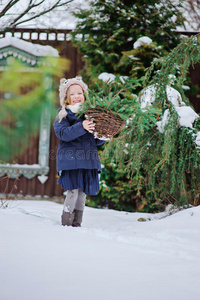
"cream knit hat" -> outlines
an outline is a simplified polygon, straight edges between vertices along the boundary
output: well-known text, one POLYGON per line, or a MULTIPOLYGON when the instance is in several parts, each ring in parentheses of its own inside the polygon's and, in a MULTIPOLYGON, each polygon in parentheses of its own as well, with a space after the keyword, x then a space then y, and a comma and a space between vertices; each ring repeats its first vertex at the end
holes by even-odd
POLYGON ((86 85, 82 80, 82 78, 81 76, 77 76, 74 78, 67 79, 63 78, 60 81, 59 91, 60 103, 61 106, 65 104, 64 103, 68 88, 72 85, 76 84, 81 86, 83 90, 84 93, 87 93, 88 89, 87 83, 86 85))
POLYGON ((77 76, 74 78, 67 79, 63 78, 60 81, 59 92, 60 104, 62 107, 58 114, 59 122, 61 122, 63 118, 65 118, 67 115, 66 107, 64 102, 66 97, 68 88, 72 85, 76 84, 82 87, 84 93, 86 93, 88 92, 88 88, 87 84, 86 84, 82 81, 82 77, 81 76, 77 76))

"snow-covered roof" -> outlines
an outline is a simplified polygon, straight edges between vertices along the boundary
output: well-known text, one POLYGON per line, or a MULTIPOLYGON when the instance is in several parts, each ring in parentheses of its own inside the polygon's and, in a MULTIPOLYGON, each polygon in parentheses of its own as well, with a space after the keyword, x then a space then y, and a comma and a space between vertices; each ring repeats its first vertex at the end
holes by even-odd
POLYGON ((58 50, 52 47, 47 45, 45 46, 37 44, 33 44, 33 43, 22 40, 15 37, 6 37, 0 39, 0 49, 2 49, 11 46, 37 57, 45 57, 49 56, 58 57, 59 55, 58 50))

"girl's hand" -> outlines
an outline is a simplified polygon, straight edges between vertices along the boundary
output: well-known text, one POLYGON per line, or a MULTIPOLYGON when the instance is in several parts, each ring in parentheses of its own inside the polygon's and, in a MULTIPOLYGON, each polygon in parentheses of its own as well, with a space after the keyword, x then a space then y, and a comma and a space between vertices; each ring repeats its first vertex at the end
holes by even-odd
POLYGON ((95 128, 95 123, 94 125, 93 121, 89 120, 84 120, 82 123, 84 129, 90 132, 91 133, 93 133, 95 128))

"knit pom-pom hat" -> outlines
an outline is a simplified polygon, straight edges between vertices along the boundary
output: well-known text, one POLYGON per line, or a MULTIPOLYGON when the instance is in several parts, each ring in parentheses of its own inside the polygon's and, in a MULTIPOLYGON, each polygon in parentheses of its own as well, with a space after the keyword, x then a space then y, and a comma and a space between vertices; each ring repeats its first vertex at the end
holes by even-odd
POLYGON ((82 77, 80 76, 76 76, 75 78, 67 79, 63 78, 60 80, 59 93, 60 100, 60 104, 62 107, 58 114, 59 122, 61 122, 63 118, 64 118, 68 115, 67 114, 65 103, 65 99, 67 94, 67 91, 71 85, 75 85, 76 84, 80 86, 83 90, 84 93, 86 93, 88 92, 88 88, 87 84, 86 84, 82 81, 82 77))
POLYGON ((84 93, 87 93, 88 89, 87 83, 86 85, 82 80, 82 77, 80 76, 76 76, 75 78, 67 79, 63 78, 60 80, 59 93, 60 101, 60 105, 63 106, 64 104, 67 93, 68 88, 72 85, 74 85, 76 84, 82 87, 84 93))

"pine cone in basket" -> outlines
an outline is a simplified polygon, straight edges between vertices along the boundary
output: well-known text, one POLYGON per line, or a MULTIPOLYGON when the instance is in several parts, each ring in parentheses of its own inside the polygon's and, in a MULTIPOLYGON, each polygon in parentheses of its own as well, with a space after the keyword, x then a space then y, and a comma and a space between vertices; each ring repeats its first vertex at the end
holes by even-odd
POLYGON ((113 114, 112 111, 98 107, 95 107, 97 108, 86 110, 85 115, 86 119, 90 120, 92 119, 95 124, 95 137, 105 139, 109 139, 115 135, 120 132, 125 123, 126 122, 119 117, 113 114))

